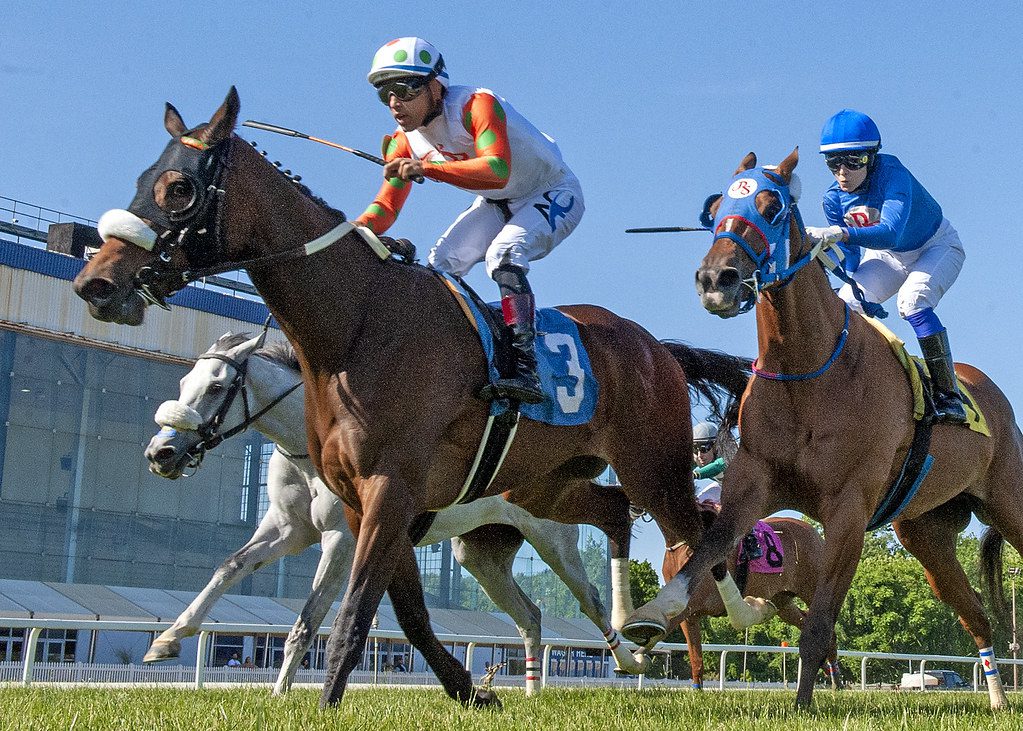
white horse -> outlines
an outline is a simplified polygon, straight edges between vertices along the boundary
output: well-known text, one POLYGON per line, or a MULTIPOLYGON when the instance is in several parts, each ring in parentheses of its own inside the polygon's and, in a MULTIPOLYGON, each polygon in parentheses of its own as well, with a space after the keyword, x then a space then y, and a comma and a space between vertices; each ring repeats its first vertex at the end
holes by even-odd
MULTIPOLYGON (((195 634, 216 601, 232 586, 262 566, 319 542, 323 551, 313 581, 311 593, 287 639, 284 659, 273 693, 285 693, 327 612, 349 578, 355 542, 344 516, 342 503, 320 480, 306 453, 304 391, 297 361, 289 345, 275 344, 262 348, 263 336, 252 338, 228 333, 215 342, 181 381, 179 399, 162 403, 154 418, 162 428, 144 451, 153 473, 176 480, 190 466, 198 466, 205 451, 251 425, 276 444, 266 475, 269 509, 250 540, 217 569, 209 583, 168 629, 155 640, 143 660, 154 663, 179 657, 181 639, 195 634)), ((540 691, 541 612, 512 578, 513 559, 525 538, 543 560, 562 579, 580 603, 581 611, 602 631, 620 672, 639 674, 649 669, 650 659, 645 653, 634 656, 621 643, 616 629, 632 613, 627 558, 612 558, 613 623, 609 621, 596 589, 588 580, 578 548, 579 527, 541 519, 495 495, 441 511, 419 545, 430 545, 451 537, 455 557, 478 581, 491 600, 513 619, 525 645, 527 695, 540 691)))

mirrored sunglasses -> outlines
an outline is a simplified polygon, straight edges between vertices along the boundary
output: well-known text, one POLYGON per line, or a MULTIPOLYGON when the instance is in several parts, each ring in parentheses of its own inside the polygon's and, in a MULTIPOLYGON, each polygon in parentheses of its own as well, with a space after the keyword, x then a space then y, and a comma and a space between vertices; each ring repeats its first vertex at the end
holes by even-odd
POLYGON ((712 451, 714 446, 712 442, 706 443, 698 443, 694 444, 693 449, 694 453, 704 453, 712 451))
POLYGON ((825 156, 825 161, 828 167, 833 172, 837 172, 843 165, 849 170, 860 170, 870 162, 871 157, 870 152, 856 151, 854 152, 845 152, 830 154, 825 156))
POLYGON ((408 77, 382 83, 377 88, 379 97, 382 103, 389 106, 391 94, 401 101, 410 101, 419 95, 430 81, 434 78, 434 74, 422 77, 408 77))

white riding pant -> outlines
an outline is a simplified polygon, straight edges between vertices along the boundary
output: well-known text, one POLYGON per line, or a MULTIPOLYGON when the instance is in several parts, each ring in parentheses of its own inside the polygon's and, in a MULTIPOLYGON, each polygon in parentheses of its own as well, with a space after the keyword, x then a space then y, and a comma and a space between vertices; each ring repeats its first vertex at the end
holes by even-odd
POLYGON ((576 228, 584 211, 584 201, 579 181, 570 174, 537 195, 506 201, 512 217, 506 221, 503 209, 480 195, 453 223, 435 244, 428 256, 429 263, 438 270, 460 276, 464 275, 476 264, 485 260, 488 274, 492 277, 495 269, 504 264, 511 264, 529 272, 529 262, 544 257, 576 228))
MULTIPOLYGON (((911 251, 899 252, 884 250, 864 249, 861 262, 853 277, 862 290, 867 301, 882 303, 898 292, 897 305, 902 319, 927 308, 935 308, 944 294, 957 279, 965 259, 965 253, 957 232, 944 218, 934 235, 919 248, 911 251)), ((849 284, 844 284, 839 291, 839 296, 857 311, 862 311, 849 284)))

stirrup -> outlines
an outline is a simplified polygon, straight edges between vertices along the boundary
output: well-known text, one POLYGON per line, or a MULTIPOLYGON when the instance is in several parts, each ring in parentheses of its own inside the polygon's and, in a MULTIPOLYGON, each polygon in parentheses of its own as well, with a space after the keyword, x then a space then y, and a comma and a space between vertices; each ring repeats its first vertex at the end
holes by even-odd
POLYGON ((966 424, 968 419, 962 399, 952 394, 943 394, 935 399, 935 420, 940 423, 959 424, 966 424))
POLYGON ((527 404, 538 404, 543 402, 547 399, 538 384, 534 386, 523 382, 521 378, 501 378, 496 383, 485 386, 480 392, 480 397, 489 401, 501 399, 508 399, 527 404))

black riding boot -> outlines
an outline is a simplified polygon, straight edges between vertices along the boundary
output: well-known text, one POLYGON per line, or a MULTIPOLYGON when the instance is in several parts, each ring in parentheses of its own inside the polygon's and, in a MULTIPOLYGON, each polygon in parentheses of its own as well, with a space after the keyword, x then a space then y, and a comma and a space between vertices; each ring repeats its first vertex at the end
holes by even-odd
POLYGON ((517 267, 503 266, 495 270, 494 277, 502 291, 502 310, 505 322, 511 329, 514 355, 514 374, 510 377, 498 379, 495 385, 498 394, 529 404, 542 403, 545 399, 537 373, 537 362, 535 352, 535 303, 523 270, 517 267))
POLYGON ((965 424, 967 419, 961 394, 956 381, 954 366, 946 330, 918 339, 931 378, 935 403, 937 420, 943 422, 965 424))

